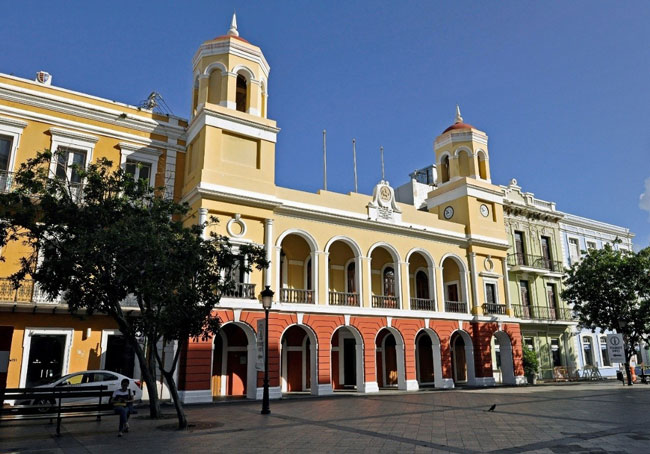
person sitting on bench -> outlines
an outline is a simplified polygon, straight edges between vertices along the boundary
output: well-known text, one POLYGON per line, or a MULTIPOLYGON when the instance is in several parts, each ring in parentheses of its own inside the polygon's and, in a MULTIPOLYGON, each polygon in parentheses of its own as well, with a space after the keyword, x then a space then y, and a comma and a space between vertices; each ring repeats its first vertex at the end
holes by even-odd
POLYGON ((119 424, 118 437, 121 437, 123 433, 129 431, 128 419, 132 411, 132 404, 134 400, 134 397, 129 388, 129 380, 124 378, 121 382, 121 388, 114 391, 109 401, 113 406, 115 413, 120 415, 119 424))

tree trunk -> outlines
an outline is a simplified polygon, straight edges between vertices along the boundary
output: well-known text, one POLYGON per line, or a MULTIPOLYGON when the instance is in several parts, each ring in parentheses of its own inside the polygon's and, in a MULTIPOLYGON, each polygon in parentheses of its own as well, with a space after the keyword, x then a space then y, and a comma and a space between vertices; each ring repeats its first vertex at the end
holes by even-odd
POLYGON ((143 381, 146 383, 148 393, 149 401, 150 417, 153 419, 157 419, 161 417, 161 409, 157 389, 157 385, 154 372, 153 372, 150 364, 146 356, 137 342, 137 338, 132 341, 137 345, 134 348, 139 362, 143 381))
POLYGON ((626 356, 625 354, 626 359, 625 364, 625 370, 627 378, 628 386, 633 386, 632 379, 630 368, 630 359, 631 355, 626 351, 626 356))
POLYGON ((187 428, 187 419, 179 397, 177 387, 173 377, 173 370, 168 372, 161 367, 162 372, 167 383, 174 403, 177 415, 178 421, 178 426, 179 430, 187 428))

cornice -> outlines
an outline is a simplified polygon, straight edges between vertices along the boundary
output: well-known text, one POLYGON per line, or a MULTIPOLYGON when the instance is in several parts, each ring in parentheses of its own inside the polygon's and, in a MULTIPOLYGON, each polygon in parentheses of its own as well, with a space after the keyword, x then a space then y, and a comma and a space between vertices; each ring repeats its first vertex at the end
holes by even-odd
POLYGON ((242 135, 275 143, 277 140, 277 135, 280 131, 280 128, 225 113, 209 109, 204 107, 192 120, 188 128, 187 138, 187 142, 191 143, 202 127, 207 125, 230 130, 242 135))
POLYGON ((463 142, 473 142, 487 146, 488 137, 485 133, 473 129, 469 131, 457 132, 451 132, 445 133, 437 137, 434 142, 434 151, 438 150, 446 145, 463 142))
POLYGON ((267 79, 271 69, 263 54, 260 48, 251 44, 246 44, 236 39, 225 39, 217 41, 208 41, 203 43, 196 52, 192 60, 193 69, 197 67, 200 59, 208 56, 215 55, 230 54, 251 60, 259 65, 267 79))
POLYGON ((560 224, 577 227, 590 229, 596 231, 610 234, 618 236, 624 236, 627 238, 632 238, 636 235, 627 228, 575 215, 567 213, 562 213, 564 216, 560 224))
MULTIPOLYGON (((0 83, 0 100, 22 104, 70 115, 111 124, 149 133, 155 133, 165 135, 171 138, 178 138, 184 134, 186 128, 170 123, 163 123, 150 118, 129 113, 120 110, 103 107, 89 103, 51 94, 38 90, 34 90, 3 83, 0 83)), ((124 105, 132 110, 138 108, 124 105)), ((105 102, 112 102, 107 100, 101 100, 105 102)))

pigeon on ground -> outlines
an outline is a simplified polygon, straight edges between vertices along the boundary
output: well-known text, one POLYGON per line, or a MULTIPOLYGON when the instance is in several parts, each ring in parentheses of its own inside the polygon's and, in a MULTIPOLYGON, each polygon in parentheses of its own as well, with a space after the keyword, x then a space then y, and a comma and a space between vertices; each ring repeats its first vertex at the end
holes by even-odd
POLYGON ((495 410, 496 406, 496 404, 494 404, 486 411, 491 412, 493 412, 495 410))

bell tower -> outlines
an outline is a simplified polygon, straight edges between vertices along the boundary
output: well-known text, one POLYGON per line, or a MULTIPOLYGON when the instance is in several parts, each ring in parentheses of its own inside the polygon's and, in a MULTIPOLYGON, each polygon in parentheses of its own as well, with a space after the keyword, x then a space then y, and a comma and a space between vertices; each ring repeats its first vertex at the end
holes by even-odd
POLYGON ((183 194, 187 194, 198 186, 240 188, 250 191, 272 193, 274 189, 275 151, 278 129, 275 122, 267 118, 268 80, 270 68, 260 48, 250 43, 240 35, 234 13, 227 33, 202 43, 193 58, 193 82, 191 120, 188 129, 188 140, 183 194))

